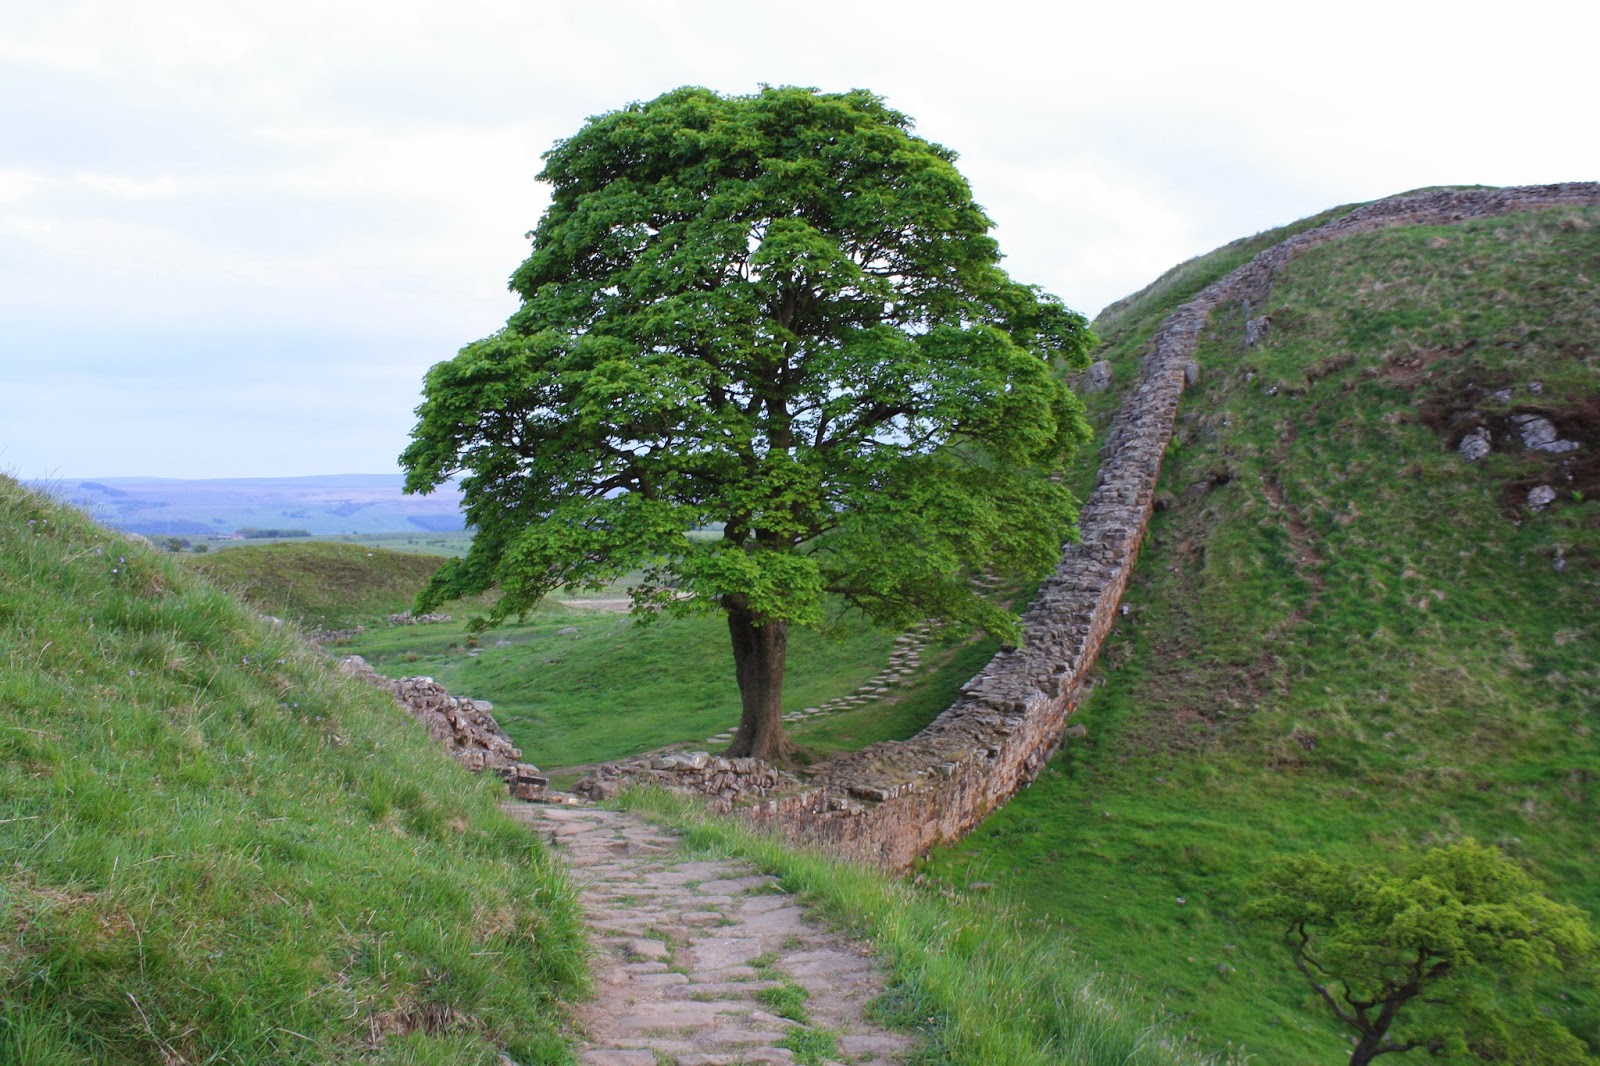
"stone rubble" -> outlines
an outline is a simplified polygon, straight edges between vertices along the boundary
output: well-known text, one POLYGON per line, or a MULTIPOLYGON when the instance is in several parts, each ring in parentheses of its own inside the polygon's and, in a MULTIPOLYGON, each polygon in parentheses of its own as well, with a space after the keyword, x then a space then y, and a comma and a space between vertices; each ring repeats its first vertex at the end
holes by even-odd
POLYGON ((492 716, 492 703, 452 696, 442 685, 427 677, 411 677, 395 680, 378 673, 362 657, 352 655, 339 660, 340 671, 388 691, 402 708, 424 725, 430 735, 473 772, 489 769, 506 781, 512 797, 532 802, 545 797, 548 781, 534 766, 520 762, 522 754, 492 716))
POLYGON ((409 611, 388 615, 387 620, 390 626, 426 624, 449 622, 453 619, 450 614, 433 613, 427 613, 420 615, 414 615, 409 611))
POLYGON ((605 764, 573 785, 573 792, 584 799, 609 800, 630 784, 698 795, 707 799, 714 810, 728 812, 739 802, 765 798, 781 790, 793 790, 800 782, 792 775, 755 758, 730 758, 715 756, 703 751, 651 755, 605 764))
POLYGON ((547 836, 568 863, 599 952, 595 999, 579 1009, 577 1024, 584 1038, 577 1052, 580 1066, 788 1066, 799 1061, 786 1044, 795 1030, 807 1027, 834 1032, 838 1059, 864 1066, 890 1066, 912 1045, 910 1037, 878 1028, 865 1020, 866 1005, 885 990, 880 968, 864 947, 822 929, 768 876, 739 860, 692 860, 679 855, 674 834, 623 812, 506 804, 507 813, 547 836), (804 989, 804 1023, 777 1015, 763 995, 790 984, 804 989))

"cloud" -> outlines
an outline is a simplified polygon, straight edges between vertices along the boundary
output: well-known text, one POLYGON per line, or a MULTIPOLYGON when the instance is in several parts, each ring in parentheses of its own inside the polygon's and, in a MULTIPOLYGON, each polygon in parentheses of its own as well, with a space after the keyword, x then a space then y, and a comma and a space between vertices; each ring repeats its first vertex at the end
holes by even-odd
POLYGON ((1171 265, 1234 238, 1332 206, 1430 183, 1562 181, 1600 176, 1600 143, 1589 137, 1589 51, 1600 17, 1586 9, 1533 0, 1506 18, 1438 17, 1427 6, 1356 0, 1329 8, 1257 3, 1025 6, 819 0, 800 9, 718 0, 601 0, 586 4, 528 4, 523 0, 292 0, 248 6, 195 0, 64 0, 11 13, 0 46, 0 126, 7 130, 6 168, 0 171, 0 372, 52 415, 0 425, 0 463, 109 476, 95 455, 129 473, 179 475, 236 461, 263 475, 358 469, 354 456, 391 470, 425 366, 500 325, 514 305, 504 286, 546 201, 538 155, 593 115, 689 83, 748 93, 761 82, 872 89, 918 120, 920 133, 955 148, 1018 279, 1041 284, 1084 312, 1140 288, 1171 265), (185 432, 252 441, 234 453, 182 446, 185 432))

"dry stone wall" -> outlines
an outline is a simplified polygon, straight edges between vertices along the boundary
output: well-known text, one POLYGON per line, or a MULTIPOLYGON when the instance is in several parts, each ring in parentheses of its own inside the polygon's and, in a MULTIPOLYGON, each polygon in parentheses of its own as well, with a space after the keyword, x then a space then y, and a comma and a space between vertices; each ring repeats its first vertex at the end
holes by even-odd
POLYGON ((506 781, 512 797, 530 801, 544 798, 548 781, 534 766, 521 762, 522 753, 493 718, 491 703, 451 695, 444 687, 429 677, 410 677, 396 680, 377 673, 361 656, 349 656, 339 661, 341 671, 390 692, 399 705, 426 728, 431 736, 474 773, 489 770, 506 781))
POLYGON ((700 751, 662 753, 603 765, 574 785, 574 792, 585 799, 602 800, 611 798, 628 785, 640 785, 696 794, 709 798, 712 808, 726 813, 739 803, 769 797, 779 792, 797 789, 801 783, 793 775, 755 758, 724 758, 700 751))

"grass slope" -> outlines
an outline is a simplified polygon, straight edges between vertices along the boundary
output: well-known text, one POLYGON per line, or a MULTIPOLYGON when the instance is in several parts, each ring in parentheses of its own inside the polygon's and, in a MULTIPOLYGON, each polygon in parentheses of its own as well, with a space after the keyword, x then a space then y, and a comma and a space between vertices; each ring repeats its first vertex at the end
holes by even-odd
MULTIPOLYGON (((675 743, 706 747, 706 739, 738 724, 739 702, 725 622, 719 617, 665 617, 642 626, 625 614, 551 604, 531 614, 525 622, 469 636, 463 620, 447 624, 373 629, 337 646, 339 651, 362 654, 377 669, 392 676, 428 674, 455 692, 494 702, 496 718, 531 760, 546 769, 573 766, 635 754, 675 743)), ((928 671, 919 683, 862 708, 794 724, 790 734, 815 756, 915 733, 948 705, 956 690, 993 654, 993 642, 949 642, 928 650, 928 671)), ((791 632, 785 690, 785 708, 808 707, 851 692, 886 665, 896 635, 855 618, 844 618, 824 632, 801 630, 791 632)))
POLYGON ((30 1064, 260 1062, 493 1063, 500 1048, 522 1063, 566 1061, 558 999, 583 984, 581 943, 571 893, 536 841, 497 812, 495 783, 466 775, 382 695, 335 675, 288 630, 274 627, 166 557, 123 540, 0 477, 0 915, 0 1061, 30 1064))
POLYGON ((418 591, 444 561, 440 557, 364 545, 319 541, 304 541, 232 548, 200 556, 184 555, 183 562, 267 613, 315 628, 336 628, 375 621, 409 609, 418 591))
MULTIPOLYGON (((1116 963, 1220 1046, 1243 1044, 1263 1062, 1341 1062, 1349 1046, 1269 934, 1238 920, 1255 862, 1270 852, 1316 851, 1366 859, 1470 835, 1497 844, 1543 879, 1553 896, 1599 914, 1600 648, 1600 304, 1600 212, 1565 208, 1453 225, 1397 229, 1342 239, 1305 254, 1287 268, 1264 307, 1272 322, 1265 344, 1245 348, 1242 308, 1219 309, 1200 345, 1201 384, 1186 396, 1162 481, 1163 502, 1127 600, 1129 613, 1104 652, 1094 693, 1078 716, 1090 737, 1057 759, 1037 783, 967 840, 936 855, 929 871, 958 885, 985 879, 1034 915, 1048 915, 1086 954, 1116 963), (1516 413, 1540 413, 1585 447, 1564 457, 1523 450, 1505 428, 1516 413), (1460 436, 1479 423, 1497 427, 1497 451, 1473 465, 1455 451, 1460 436), (1550 484, 1557 500, 1543 513, 1522 506, 1529 485, 1550 484)), ((1128 380, 1152 328, 1179 302, 1277 233, 1191 263, 1096 323, 1120 382, 1128 380)), ((1600 1050, 1600 1011, 1593 986, 1549 982, 1541 1007, 1600 1050)))

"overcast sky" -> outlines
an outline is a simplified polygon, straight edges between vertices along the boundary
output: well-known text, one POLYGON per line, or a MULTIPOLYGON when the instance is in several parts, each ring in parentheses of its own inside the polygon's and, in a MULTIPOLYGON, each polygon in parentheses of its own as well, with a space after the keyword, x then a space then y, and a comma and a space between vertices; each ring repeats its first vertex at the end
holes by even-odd
POLYGON ((0 470, 26 478, 279 476, 395 470, 427 367, 500 326, 515 304, 504 287, 546 202, 538 156, 590 116, 690 83, 745 94, 763 83, 871 89, 917 120, 919 134, 955 149, 1018 280, 1039 284, 1090 316, 1178 262, 1236 238, 1333 206, 1433 184, 1514 184, 1600 179, 1594 55, 1600 4, 1530 0, 1520 3, 1076 3, 648 2, 184 0, 0 0, 0 470))

